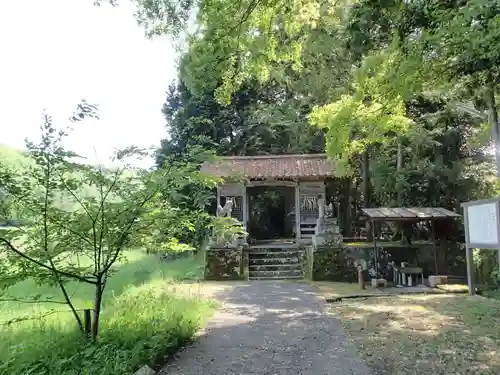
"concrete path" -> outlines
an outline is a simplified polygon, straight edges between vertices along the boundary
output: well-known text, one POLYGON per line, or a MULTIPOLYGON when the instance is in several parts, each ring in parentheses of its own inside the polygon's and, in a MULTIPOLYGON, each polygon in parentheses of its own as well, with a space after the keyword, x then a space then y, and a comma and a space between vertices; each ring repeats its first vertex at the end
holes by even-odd
POLYGON ((348 342, 338 321, 327 314, 327 306, 323 299, 316 295, 312 286, 300 283, 268 281, 254 281, 246 285, 238 285, 228 294, 221 297, 225 304, 209 323, 201 338, 197 342, 181 351, 178 357, 165 367, 159 374, 184 375, 211 375, 266 374, 270 375, 293 374, 320 375, 326 374, 345 375, 370 375, 369 370, 357 355, 354 349, 348 342))

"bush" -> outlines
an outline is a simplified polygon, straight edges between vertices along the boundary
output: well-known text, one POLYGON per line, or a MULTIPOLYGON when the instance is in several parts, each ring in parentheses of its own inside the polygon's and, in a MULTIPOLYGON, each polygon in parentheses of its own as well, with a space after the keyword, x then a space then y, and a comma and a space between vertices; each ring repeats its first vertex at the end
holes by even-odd
POLYGON ((4 362, 0 364, 0 374, 5 375, 26 374, 35 375, 120 374, 131 374, 143 365, 148 364, 153 367, 168 355, 190 340, 212 308, 211 304, 198 298, 175 296, 159 285, 152 284, 137 288, 117 298, 113 306, 103 313, 103 323, 99 340, 94 344, 83 341, 77 332, 71 329, 71 320, 67 320, 69 325, 49 326, 39 325, 36 333, 30 330, 12 331, 18 344, 9 348, 8 353, 2 353, 4 362))
MULTIPOLYGON (((0 303, 0 323, 22 316, 50 314, 46 317, 0 326, 0 375, 28 374, 33 375, 98 375, 131 374, 145 364, 152 366, 163 362, 164 356, 172 353, 189 340, 215 306, 195 296, 187 296, 175 292, 176 279, 198 279, 203 271, 203 260, 201 256, 191 257, 170 262, 158 262, 157 256, 147 255, 143 251, 135 250, 126 252, 126 258, 117 267, 116 273, 110 278, 103 310, 99 340, 94 345, 82 339, 69 312, 52 313, 48 305, 19 304, 6 302, 0 303)), ((27 280, 25 285, 18 285, 13 296, 22 296, 27 293, 41 293, 45 298, 55 294, 56 290, 39 287, 27 280)), ((72 295, 78 296, 80 309, 85 307, 92 295, 86 286, 71 282, 67 287, 72 295)))

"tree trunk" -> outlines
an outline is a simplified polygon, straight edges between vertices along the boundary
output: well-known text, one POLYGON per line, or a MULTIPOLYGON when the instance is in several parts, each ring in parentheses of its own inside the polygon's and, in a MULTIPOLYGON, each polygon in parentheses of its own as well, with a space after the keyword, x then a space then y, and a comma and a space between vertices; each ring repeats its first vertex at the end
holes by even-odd
POLYGON ((339 216, 340 222, 342 226, 342 232, 345 237, 352 237, 352 231, 351 208, 351 191, 352 179, 350 176, 340 180, 339 195, 339 216))
MULTIPOLYGON (((398 139, 397 150, 397 167, 396 165, 398 177, 401 172, 402 172, 403 166, 403 156, 402 143, 401 139, 398 139)), ((398 187, 397 194, 397 206, 401 206, 402 204, 402 190, 398 187)))
POLYGON ((95 288, 94 306, 92 323, 91 332, 91 336, 92 340, 96 340, 99 332, 99 328, 101 308, 104 285, 102 282, 98 282, 95 288))
POLYGON ((494 142, 495 146, 495 156, 497 171, 497 176, 500 181, 500 130, 497 110, 496 106, 495 93, 495 87, 492 79, 491 79, 487 86, 486 91, 485 98, 488 106, 489 118, 492 128, 492 138, 494 142))
MULTIPOLYGON (((398 139, 397 150, 397 163, 396 168, 397 168, 396 172, 398 177, 402 170, 403 162, 403 158, 402 143, 401 139, 398 139)), ((396 231, 397 233, 396 238, 401 235, 401 241, 400 239, 401 244, 404 244, 404 237, 402 231, 402 227, 401 222, 396 222, 396 231)), ((395 187, 397 188, 397 192, 396 203, 398 207, 402 207, 402 198, 403 192, 401 188, 399 187, 395 187)))
MULTIPOLYGON (((497 173, 497 177, 500 183, 500 130, 499 123, 498 114, 496 106, 495 93, 495 85, 493 77, 490 76, 487 83, 486 96, 486 101, 488 106, 489 118, 491 123, 492 129, 492 136, 495 146, 495 156, 497 173)), ((497 250, 497 256, 498 268, 500 271, 500 250, 497 250)))
POLYGON ((369 167, 370 169, 369 160, 369 152, 367 148, 362 154, 362 181, 363 191, 362 189, 363 195, 363 207, 365 208, 369 208, 370 206, 370 184, 369 167))
MULTIPOLYGON (((371 195, 369 169, 370 168, 369 161, 369 151, 367 148, 362 154, 362 183, 363 205, 364 208, 370 208, 370 193, 371 195)), ((373 240, 372 232, 370 223, 367 219, 365 228, 368 242, 373 240)))

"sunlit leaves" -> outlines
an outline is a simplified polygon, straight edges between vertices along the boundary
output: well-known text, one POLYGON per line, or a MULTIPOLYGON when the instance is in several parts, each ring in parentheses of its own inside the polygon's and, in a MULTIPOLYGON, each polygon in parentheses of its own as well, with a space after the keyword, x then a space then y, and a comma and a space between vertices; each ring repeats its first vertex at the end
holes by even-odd
POLYGON ((403 97, 390 81, 393 76, 391 67, 394 66, 394 57, 389 54, 381 54, 366 58, 361 68, 356 71, 353 86, 355 91, 350 95, 342 95, 338 101, 322 106, 315 107, 309 116, 311 124, 328 130, 326 137, 327 153, 340 164, 339 166, 345 171, 349 157, 366 149, 367 145, 383 143, 393 138, 392 134, 405 134, 413 122, 406 117, 405 104, 403 97), (392 91, 392 95, 387 94, 392 91))
POLYGON ((132 0, 137 6, 137 10, 135 14, 138 24, 144 28, 147 36, 152 37, 160 35, 171 35, 175 36, 182 32, 185 27, 196 2, 195 0, 132 0))

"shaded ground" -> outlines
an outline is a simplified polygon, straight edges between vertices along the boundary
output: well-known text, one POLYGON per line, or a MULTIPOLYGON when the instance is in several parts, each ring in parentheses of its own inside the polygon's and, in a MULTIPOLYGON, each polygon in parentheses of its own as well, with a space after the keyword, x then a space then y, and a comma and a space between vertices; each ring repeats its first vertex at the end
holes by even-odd
POLYGON ((366 298, 346 301, 331 305, 332 315, 340 319, 349 337, 375 375, 403 375, 416 374, 454 375, 477 374, 486 375, 500 373, 500 301, 492 300, 477 296, 445 295, 410 295, 404 296, 366 298))
POLYGON ((355 283, 319 281, 306 281, 310 284, 317 288, 318 292, 329 302, 346 298, 356 297, 385 296, 407 294, 421 294, 425 293, 430 294, 443 294, 447 292, 459 293, 467 292, 467 289, 464 290, 462 286, 452 285, 448 285, 442 289, 432 288, 422 285, 410 287, 397 287, 391 286, 387 288, 376 288, 365 282, 365 288, 364 290, 360 288, 359 284, 355 283))
POLYGON ((328 315, 326 305, 323 299, 317 296, 313 287, 306 284, 286 282, 268 282, 255 281, 245 284, 238 284, 231 290, 223 289, 218 297, 225 302, 223 306, 211 321, 199 340, 191 346, 184 349, 160 374, 185 375, 283 374, 321 375, 325 374, 348 375, 368 375, 369 371, 365 364, 360 360, 343 332, 339 321, 328 315))

